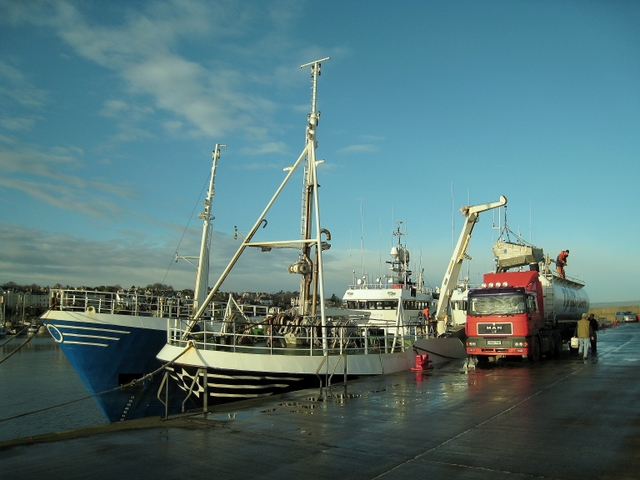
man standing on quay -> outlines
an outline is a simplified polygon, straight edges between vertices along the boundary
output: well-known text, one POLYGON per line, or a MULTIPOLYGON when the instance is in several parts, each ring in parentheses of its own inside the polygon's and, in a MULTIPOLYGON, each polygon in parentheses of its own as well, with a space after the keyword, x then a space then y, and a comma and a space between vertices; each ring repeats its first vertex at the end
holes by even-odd
POLYGON ((594 334, 586 313, 584 313, 581 318, 577 323, 575 333, 579 340, 578 353, 585 361, 588 357, 591 340, 595 339, 594 338, 594 334))

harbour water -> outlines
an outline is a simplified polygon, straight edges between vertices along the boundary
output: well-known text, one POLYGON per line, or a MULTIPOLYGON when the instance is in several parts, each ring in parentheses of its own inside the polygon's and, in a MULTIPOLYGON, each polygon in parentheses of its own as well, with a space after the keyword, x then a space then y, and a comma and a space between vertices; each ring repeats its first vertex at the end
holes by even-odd
MULTIPOLYGON (((47 333, 37 335, 27 344, 0 365, 0 441, 103 424, 107 422, 92 397, 52 409, 47 408, 89 396, 87 390, 51 336, 47 333)), ((0 361, 9 355, 26 340, 26 335, 15 338, 8 336, 0 340, 0 361)))

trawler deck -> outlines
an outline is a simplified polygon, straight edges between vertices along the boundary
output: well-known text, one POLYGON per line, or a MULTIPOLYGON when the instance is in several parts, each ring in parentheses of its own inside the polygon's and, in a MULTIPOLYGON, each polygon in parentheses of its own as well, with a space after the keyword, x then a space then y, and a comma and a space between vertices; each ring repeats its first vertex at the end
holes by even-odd
POLYGON ((325 327, 319 326, 319 318, 306 318, 299 322, 282 325, 272 325, 264 323, 202 322, 195 328, 190 328, 185 321, 171 319, 168 331, 168 343, 173 346, 182 347, 195 346, 198 350, 275 355, 300 355, 311 356, 392 353, 405 350, 419 339, 428 337, 426 327, 418 323, 398 328, 394 325, 384 329, 378 324, 358 324, 353 319, 348 323, 329 325, 325 327), (323 337, 323 327, 326 331, 323 337))

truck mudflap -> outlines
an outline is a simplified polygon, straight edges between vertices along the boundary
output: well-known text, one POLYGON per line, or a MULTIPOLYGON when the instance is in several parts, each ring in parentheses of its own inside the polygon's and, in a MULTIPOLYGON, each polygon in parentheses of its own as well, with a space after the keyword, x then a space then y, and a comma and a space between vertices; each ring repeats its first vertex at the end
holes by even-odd
POLYGON ((526 356, 530 354, 530 348, 503 348, 495 347, 491 348, 485 347, 481 348, 475 347, 471 348, 469 346, 466 350, 468 355, 505 356, 526 356))
POLYGON ((467 337, 465 344, 466 350, 468 355, 527 355, 531 346, 531 339, 524 337, 504 337, 500 338, 492 337, 467 337))

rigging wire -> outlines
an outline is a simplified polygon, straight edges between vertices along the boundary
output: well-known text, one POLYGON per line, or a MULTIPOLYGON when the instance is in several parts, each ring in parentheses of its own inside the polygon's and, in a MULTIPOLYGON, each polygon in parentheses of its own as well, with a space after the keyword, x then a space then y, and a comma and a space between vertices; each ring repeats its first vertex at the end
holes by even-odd
POLYGON ((165 282, 173 263, 175 262, 177 257, 177 253, 189 227, 190 223, 194 216, 196 209, 197 209, 204 192, 208 185, 208 180, 205 180, 203 187, 193 209, 176 247, 174 256, 171 260, 161 283, 163 286, 165 282))
MULTIPOLYGON (((19 350, 30 342, 36 334, 36 332, 32 332, 28 337, 23 343, 6 356, 0 360, 0 364, 7 360, 9 358, 14 354, 18 352, 19 350)), ((11 339, 6 342, 1 345, 4 345, 10 341, 11 341, 11 339)))
POLYGON ((12 337, 10 338, 1 344, 0 343, 0 347, 2 347, 15 339, 19 337, 17 336, 28 327, 24 327, 24 328, 14 335, 10 336, 12 337))

